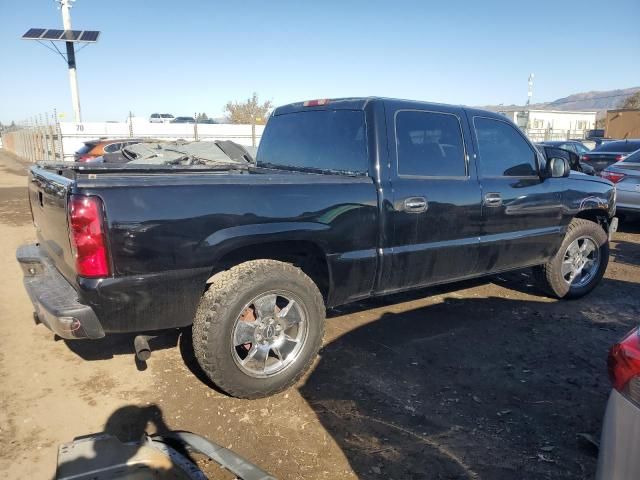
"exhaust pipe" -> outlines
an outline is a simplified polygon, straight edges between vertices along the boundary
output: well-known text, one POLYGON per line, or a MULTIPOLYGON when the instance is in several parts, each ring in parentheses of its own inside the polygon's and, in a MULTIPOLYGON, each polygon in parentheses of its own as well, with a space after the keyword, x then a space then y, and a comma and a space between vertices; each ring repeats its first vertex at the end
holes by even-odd
POLYGON ((149 359, 151 354, 151 350, 149 345, 148 340, 155 337, 143 335, 139 335, 134 338, 134 344, 135 354, 138 360, 145 362, 149 359))

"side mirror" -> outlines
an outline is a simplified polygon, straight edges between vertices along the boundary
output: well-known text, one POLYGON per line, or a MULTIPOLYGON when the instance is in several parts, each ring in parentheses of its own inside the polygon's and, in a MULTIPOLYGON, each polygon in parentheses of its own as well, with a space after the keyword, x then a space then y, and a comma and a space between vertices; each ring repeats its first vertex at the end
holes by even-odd
POLYGON ((547 160, 546 165, 545 178, 557 178, 568 177, 570 173, 570 167, 569 163, 566 159, 557 157, 551 157, 547 160))

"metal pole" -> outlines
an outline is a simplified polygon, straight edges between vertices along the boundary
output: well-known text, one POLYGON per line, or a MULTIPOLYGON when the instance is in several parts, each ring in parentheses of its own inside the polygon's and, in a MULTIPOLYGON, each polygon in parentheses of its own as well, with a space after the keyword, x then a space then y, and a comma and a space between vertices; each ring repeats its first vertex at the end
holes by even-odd
POLYGON ((51 152, 54 148, 51 148, 49 140, 53 143, 53 138, 51 134, 50 121, 49 113, 45 111, 45 133, 46 155, 46 159, 48 162, 51 161, 51 152))
MULTIPOLYGON (((74 42, 66 42, 66 49, 72 100, 76 123, 82 123, 80 104, 75 55, 74 42)), ((60 0, 61 9, 62 13, 63 27, 66 30, 72 30, 70 11, 70 0, 60 0)))
POLYGON ((252 146, 255 147, 256 147, 256 122, 255 118, 252 118, 251 130, 252 142, 252 146))

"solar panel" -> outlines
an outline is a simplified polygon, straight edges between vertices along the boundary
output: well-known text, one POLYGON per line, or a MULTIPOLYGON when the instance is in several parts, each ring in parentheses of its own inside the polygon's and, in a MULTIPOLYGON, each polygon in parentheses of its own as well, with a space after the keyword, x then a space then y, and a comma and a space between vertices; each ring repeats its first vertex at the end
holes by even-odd
POLYGON ((52 40, 58 40, 63 35, 64 31, 65 30, 49 29, 42 35, 41 39, 52 40))
POLYGON ((96 42, 99 36, 100 32, 98 31, 83 31, 81 36, 79 40, 81 41, 88 42, 96 42))
POLYGON ((61 38, 59 39, 63 40, 72 41, 77 40, 80 36, 82 32, 78 30, 65 30, 61 38))
POLYGON ((99 31, 87 30, 83 31, 79 30, 64 30, 56 29, 34 28, 30 28, 22 37, 22 39, 35 40, 64 41, 62 42, 97 42, 101 32, 99 31))
POLYGON ((46 29, 38 28, 31 28, 21 37, 24 39, 38 39, 44 33, 46 29))

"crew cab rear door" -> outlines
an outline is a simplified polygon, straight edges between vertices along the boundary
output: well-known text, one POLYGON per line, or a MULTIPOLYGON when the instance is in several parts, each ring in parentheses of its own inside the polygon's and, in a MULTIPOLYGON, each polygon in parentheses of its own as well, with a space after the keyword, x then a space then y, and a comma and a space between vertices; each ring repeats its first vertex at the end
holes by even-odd
POLYGON ((430 105, 417 109, 398 102, 385 102, 389 148, 392 204, 386 214, 392 227, 391 247, 383 250, 383 285, 386 292, 463 278, 473 272, 477 261, 481 223, 480 190, 472 160, 468 154, 470 150, 468 126, 462 109, 441 105, 430 105))
POLYGON ((482 191, 482 231, 478 272, 485 273, 545 263, 556 251, 562 239, 562 191, 566 181, 562 178, 542 178, 540 174, 540 160, 538 152, 517 127, 508 121, 493 117, 470 114, 479 179, 482 191))

